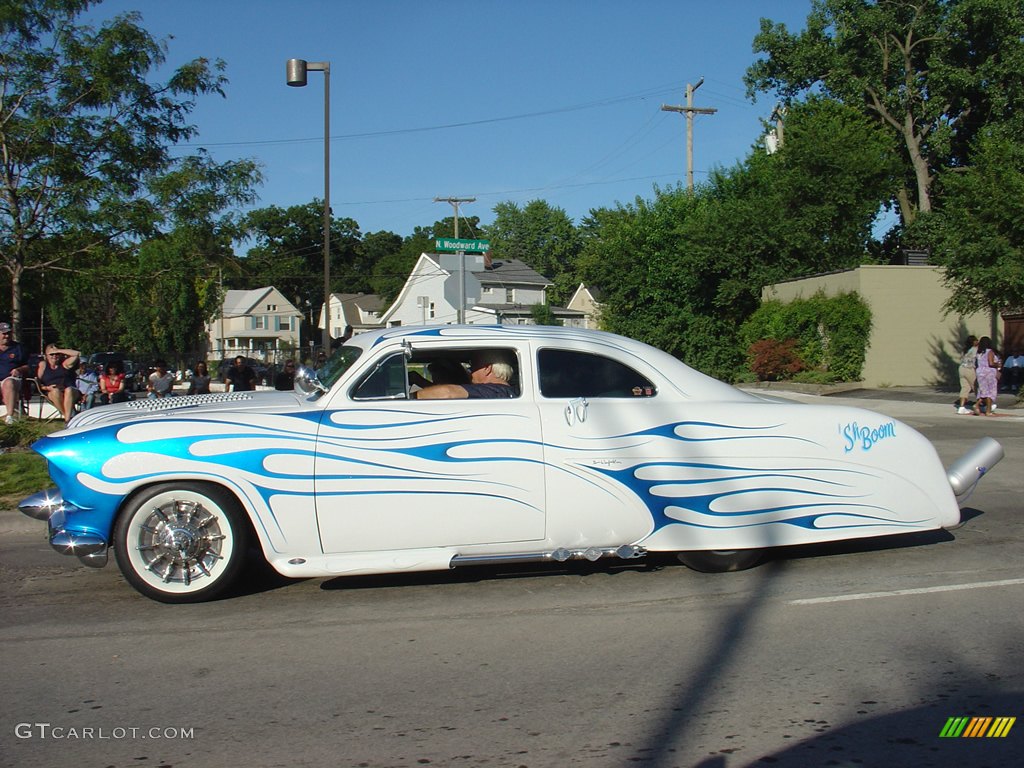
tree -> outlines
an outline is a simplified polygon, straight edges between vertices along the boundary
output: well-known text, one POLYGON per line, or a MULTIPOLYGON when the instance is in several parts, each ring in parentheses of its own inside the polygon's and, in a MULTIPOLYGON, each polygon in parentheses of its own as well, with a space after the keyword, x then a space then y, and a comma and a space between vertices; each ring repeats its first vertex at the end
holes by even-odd
POLYGON ((434 251, 434 227, 415 227, 413 234, 403 239, 399 237, 399 248, 390 249, 374 262, 371 279, 371 285, 373 292, 379 295, 386 306, 392 303, 397 297, 407 280, 417 260, 422 253, 434 251))
POLYGON ((572 275, 572 268, 582 248, 580 236, 566 212, 541 200, 533 200, 523 208, 512 202, 501 202, 494 207, 495 220, 486 230, 491 243, 491 256, 496 259, 519 259, 541 274, 553 280, 556 285, 549 299, 557 304, 567 300, 575 284, 572 275))
POLYGON ((867 115, 890 132, 896 146, 901 147, 905 167, 897 197, 903 224, 912 224, 918 213, 932 211, 935 177, 943 168, 968 163, 967 148, 982 125, 1024 107, 1024 8, 1018 0, 814 0, 803 32, 792 34, 782 25, 763 19, 753 49, 768 56, 749 67, 745 78, 749 92, 774 91, 787 103, 805 93, 818 89, 867 115))
POLYGON ((787 117, 786 145, 773 156, 758 148, 741 164, 729 170, 717 170, 692 194, 678 187, 657 191, 653 201, 640 200, 615 212, 595 211, 582 227, 585 249, 579 261, 581 278, 603 291, 602 324, 607 329, 642 339, 717 377, 731 379, 742 366, 745 348, 735 342, 739 326, 758 306, 763 285, 812 273, 856 266, 864 255, 878 201, 892 181, 887 139, 871 122, 831 99, 815 98, 794 105, 787 117))
POLYGON ((180 356, 198 352, 205 338, 205 323, 219 311, 221 297, 219 282, 225 268, 230 270, 233 260, 232 242, 241 233, 235 214, 223 210, 254 200, 253 186, 259 175, 252 161, 218 165, 203 153, 185 159, 148 184, 155 215, 154 233, 142 243, 128 248, 94 248, 88 256, 72 255, 52 277, 52 288, 46 292, 46 307, 60 339, 81 349, 112 349, 121 347, 182 362, 180 356))
POLYGON ((90 0, 17 0, 5 3, 0 18, 0 212, 0 262, 11 277, 11 311, 16 330, 22 319, 22 280, 27 272, 56 269, 76 254, 86 254, 108 243, 127 243, 137 236, 151 234, 160 217, 147 184, 181 162, 170 157, 169 146, 193 137, 197 130, 186 121, 199 94, 224 93, 224 62, 198 58, 176 69, 165 84, 147 82, 148 73, 165 62, 166 48, 139 26, 139 14, 124 14, 96 29, 74 23, 77 17, 95 3, 90 0))
POLYGON ((905 241, 921 247, 931 248, 933 260, 944 266, 945 280, 952 292, 946 308, 962 314, 1024 308, 1024 152, 1019 133, 1007 130, 989 130, 978 137, 973 154, 974 163, 969 168, 948 172, 942 177, 943 203, 940 209, 927 217, 923 217, 903 235, 905 241))
MULTIPOLYGON (((323 304, 323 201, 314 200, 308 204, 285 207, 271 206, 252 211, 245 217, 244 226, 248 236, 256 242, 241 261, 242 275, 232 280, 233 287, 244 289, 271 284, 300 306, 308 302, 315 307, 323 304)), ((372 266, 363 249, 358 222, 348 218, 332 218, 330 240, 331 292, 369 292, 372 266)))

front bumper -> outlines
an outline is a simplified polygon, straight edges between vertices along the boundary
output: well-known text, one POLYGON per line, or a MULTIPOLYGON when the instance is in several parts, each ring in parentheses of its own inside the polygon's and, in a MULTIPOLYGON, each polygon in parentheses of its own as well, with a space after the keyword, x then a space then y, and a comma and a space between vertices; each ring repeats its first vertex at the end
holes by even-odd
POLYGON ((19 504, 19 510, 31 518, 47 521, 48 528, 48 538, 51 545, 60 554, 77 556, 84 565, 99 568, 105 566, 108 559, 108 543, 105 538, 93 532, 68 530, 66 526, 67 507, 58 489, 51 489, 31 495, 19 504))

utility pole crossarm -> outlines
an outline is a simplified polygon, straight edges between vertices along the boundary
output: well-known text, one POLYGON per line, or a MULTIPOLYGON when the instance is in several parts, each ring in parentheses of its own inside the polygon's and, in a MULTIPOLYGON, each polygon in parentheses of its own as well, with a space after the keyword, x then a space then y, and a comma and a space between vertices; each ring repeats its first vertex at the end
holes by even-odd
POLYGON ((699 108, 693 106, 693 94, 702 84, 705 78, 701 78, 695 85, 687 84, 686 95, 686 105, 662 105, 660 110, 681 113, 685 115, 687 123, 686 127, 687 133, 687 188, 692 194, 693 188, 693 121, 694 115, 699 114, 711 115, 717 112, 717 108, 699 108))
MULTIPOLYGON (((466 297, 465 282, 465 253, 459 250, 458 255, 460 260, 459 277, 460 293, 459 306, 457 309, 457 321, 460 325, 465 322, 466 297)), ((454 239, 459 240, 459 206, 463 203, 469 203, 477 201, 475 197, 446 197, 448 198, 435 197, 433 202, 446 202, 452 205, 454 209, 454 239)))

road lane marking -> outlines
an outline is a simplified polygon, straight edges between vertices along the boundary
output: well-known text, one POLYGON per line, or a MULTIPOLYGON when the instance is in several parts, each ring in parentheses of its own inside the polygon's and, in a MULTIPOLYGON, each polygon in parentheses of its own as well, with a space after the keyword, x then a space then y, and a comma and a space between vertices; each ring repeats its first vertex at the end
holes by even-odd
POLYGON ((997 581, 907 589, 824 597, 800 599, 788 601, 790 605, 806 605, 870 599, 898 596, 959 591, 965 590, 1007 586, 1024 585, 1024 579, 1011 579, 997 581))

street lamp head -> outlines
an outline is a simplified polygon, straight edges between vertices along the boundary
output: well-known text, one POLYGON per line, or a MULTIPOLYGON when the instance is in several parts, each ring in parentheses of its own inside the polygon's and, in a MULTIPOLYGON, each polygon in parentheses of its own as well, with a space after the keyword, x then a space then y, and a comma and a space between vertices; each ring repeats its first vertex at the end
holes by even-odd
POLYGON ((289 86, 299 87, 303 87, 307 85, 307 61, 302 59, 297 59, 293 58, 286 61, 286 81, 289 86))

